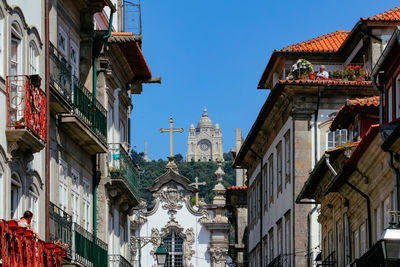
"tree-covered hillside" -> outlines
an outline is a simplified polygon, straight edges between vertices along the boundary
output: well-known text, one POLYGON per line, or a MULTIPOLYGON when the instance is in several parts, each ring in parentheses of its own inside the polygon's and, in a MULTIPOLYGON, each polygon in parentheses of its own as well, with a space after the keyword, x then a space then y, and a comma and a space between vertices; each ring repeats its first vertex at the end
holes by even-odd
MULTIPOLYGON (((180 174, 188 178, 193 182, 195 181, 195 176, 199 177, 199 182, 205 181, 207 185, 199 186, 199 198, 203 198, 207 203, 211 203, 213 196, 213 189, 217 181, 214 173, 217 169, 217 164, 214 162, 184 162, 181 154, 175 155, 176 161, 180 174)), ((165 167, 168 161, 160 159, 156 161, 147 162, 143 160, 143 153, 138 153, 132 150, 132 156, 134 161, 141 169, 140 173, 141 197, 146 200, 149 205, 152 202, 153 198, 151 193, 147 189, 151 187, 155 179, 166 171, 165 167)), ((224 153, 224 158, 223 169, 226 174, 224 178, 224 186, 230 186, 235 184, 235 172, 232 168, 232 155, 229 153, 224 153)))

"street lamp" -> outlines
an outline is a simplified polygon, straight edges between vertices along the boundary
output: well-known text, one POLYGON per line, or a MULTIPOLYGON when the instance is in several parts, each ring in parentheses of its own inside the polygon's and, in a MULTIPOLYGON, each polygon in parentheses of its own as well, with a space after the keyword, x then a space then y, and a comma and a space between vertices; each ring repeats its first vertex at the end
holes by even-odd
POLYGON ((387 228, 383 233, 381 238, 381 242, 382 246, 384 259, 389 262, 396 261, 396 262, 400 261, 400 229, 396 228, 392 227, 387 228))
POLYGON ((156 250, 154 254, 156 255, 157 264, 163 266, 165 265, 166 259, 169 254, 167 250, 163 245, 163 243, 161 243, 156 250))

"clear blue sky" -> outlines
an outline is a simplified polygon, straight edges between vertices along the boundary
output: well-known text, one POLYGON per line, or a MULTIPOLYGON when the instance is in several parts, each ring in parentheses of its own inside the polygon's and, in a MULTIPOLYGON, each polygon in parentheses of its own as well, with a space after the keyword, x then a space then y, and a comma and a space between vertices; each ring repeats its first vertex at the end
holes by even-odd
POLYGON ((174 135, 174 154, 179 153, 186 156, 188 128, 193 122, 196 126, 205 105, 208 109, 210 118, 222 126, 224 151, 228 152, 235 142, 235 128, 241 128, 245 137, 253 124, 262 105, 268 95, 268 91, 256 89, 260 77, 273 50, 338 30, 351 30, 360 17, 372 16, 395 7, 400 2, 392 0, 342 0, 330 1, 300 0, 283 1, 261 0, 244 1, 232 0, 195 1, 189 0, 142 0, 143 53, 154 77, 162 77, 162 85, 144 85, 142 95, 134 96, 132 119, 132 144, 138 152, 144 151, 144 140, 148 141, 148 152, 150 159, 166 158, 169 154, 169 135, 159 133, 160 127, 170 127, 168 122, 170 115, 175 119, 175 127, 183 127, 185 131, 174 135))

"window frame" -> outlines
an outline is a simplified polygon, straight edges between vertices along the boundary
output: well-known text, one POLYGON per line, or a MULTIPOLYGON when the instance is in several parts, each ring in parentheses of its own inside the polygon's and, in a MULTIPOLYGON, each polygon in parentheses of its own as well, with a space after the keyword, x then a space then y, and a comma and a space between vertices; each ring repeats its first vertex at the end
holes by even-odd
POLYGON ((33 40, 29 42, 29 74, 31 75, 35 74, 39 74, 39 54, 40 56, 39 50, 35 42, 33 40))

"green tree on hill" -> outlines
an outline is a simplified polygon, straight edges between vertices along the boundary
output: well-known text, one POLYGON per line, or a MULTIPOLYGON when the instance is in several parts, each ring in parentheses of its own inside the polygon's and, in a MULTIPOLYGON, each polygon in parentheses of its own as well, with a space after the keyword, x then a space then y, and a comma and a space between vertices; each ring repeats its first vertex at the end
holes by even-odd
MULTIPOLYGON (((214 162, 187 162, 183 161, 183 156, 180 154, 175 155, 176 161, 180 174, 188 178, 193 182, 195 181, 195 177, 199 177, 199 182, 205 181, 207 185, 199 186, 199 198, 203 198, 206 203, 211 203, 214 194, 212 190, 217 182, 215 174, 214 174, 217 169, 217 164, 214 162)), ((154 180, 165 172, 165 167, 168 162, 161 159, 147 162, 143 159, 143 153, 137 153, 136 151, 132 150, 131 154, 134 161, 140 169, 140 197, 146 200, 149 205, 153 200, 153 196, 148 190, 153 184, 154 180)), ((223 169, 226 174, 223 183, 225 187, 234 185, 235 181, 235 172, 232 168, 232 155, 229 153, 224 153, 224 160, 223 169)))

